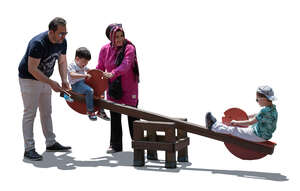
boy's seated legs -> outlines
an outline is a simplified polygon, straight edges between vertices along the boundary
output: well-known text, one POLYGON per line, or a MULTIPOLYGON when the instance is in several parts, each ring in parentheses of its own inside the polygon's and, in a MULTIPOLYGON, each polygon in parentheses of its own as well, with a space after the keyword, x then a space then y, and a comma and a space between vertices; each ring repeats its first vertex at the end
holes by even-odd
POLYGON ((222 123, 217 121, 217 122, 213 124, 211 130, 218 133, 227 134, 233 135, 235 130, 235 127, 231 126, 228 126, 222 123))
POLYGON ((220 122, 216 122, 212 127, 212 129, 211 130, 218 133, 227 134, 241 138, 249 141, 258 142, 264 142, 265 140, 255 135, 251 126, 244 128, 242 127, 228 126, 220 122))
POLYGON ((255 135, 253 128, 251 126, 247 127, 243 127, 229 126, 223 123, 216 121, 216 118, 209 112, 208 112, 205 117, 206 127, 210 130, 215 132, 218 133, 226 134, 238 137, 249 141, 258 142, 264 142, 265 140, 255 135))
POLYGON ((250 126, 245 128, 241 127, 236 127, 234 132, 233 135, 234 136, 236 136, 249 141, 256 142, 262 142, 266 141, 266 140, 260 137, 256 136, 252 127, 250 126))
POLYGON ((94 91, 91 87, 84 82, 84 80, 81 80, 72 85, 72 91, 73 91, 80 94, 84 94, 85 96, 85 100, 87 108, 87 113, 90 119, 93 120, 97 120, 97 118, 94 112, 94 102, 93 104, 94 91))

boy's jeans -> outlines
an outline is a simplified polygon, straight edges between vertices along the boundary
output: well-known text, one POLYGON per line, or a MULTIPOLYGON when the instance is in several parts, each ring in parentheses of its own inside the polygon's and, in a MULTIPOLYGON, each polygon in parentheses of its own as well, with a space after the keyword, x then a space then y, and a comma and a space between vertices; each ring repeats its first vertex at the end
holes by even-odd
POLYGON ((55 135, 53 132, 52 120, 51 115, 52 111, 51 100, 51 87, 47 84, 36 80, 19 78, 19 82, 23 101, 24 106, 24 110, 22 124, 25 149, 27 151, 35 148, 35 144, 33 132, 33 127, 34 121, 36 114, 37 108, 39 108, 40 114, 40 119, 43 133, 46 139, 46 146, 50 146, 56 143, 55 139, 55 135))
POLYGON ((77 82, 76 83, 71 85, 73 91, 80 94, 84 94, 85 95, 85 99, 87 108, 87 111, 92 112, 94 112, 94 105, 93 101, 94 91, 91 87, 84 82, 84 80, 81 80, 77 82))

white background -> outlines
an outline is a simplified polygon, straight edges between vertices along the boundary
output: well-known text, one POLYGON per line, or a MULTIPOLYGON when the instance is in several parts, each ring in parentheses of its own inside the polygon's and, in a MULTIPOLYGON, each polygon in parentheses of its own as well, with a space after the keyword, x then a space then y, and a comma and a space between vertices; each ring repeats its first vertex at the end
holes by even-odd
MULTIPOLYGON (((294 190, 298 187, 299 155, 299 84, 299 54, 300 48, 299 1, 255 0, 165 1, 120 1, 116 0, 112 1, 56 1, 16 1, 1 2, 0 18, 1 22, 0 41, 2 71, 1 76, 1 118, 0 139, 1 152, 0 165, 0 190, 101 190, 106 189, 155 190, 159 189, 180 190, 218 189, 245 190, 294 190), (132 168, 132 150, 126 120, 123 121, 124 135, 123 139, 125 152, 114 155, 109 155, 105 153, 109 143, 110 124, 104 121, 90 122, 88 118, 71 110, 57 93, 53 93, 53 123, 58 142, 73 146, 72 153, 45 153, 45 147, 38 114, 36 118, 34 131, 37 151, 44 155, 44 161, 32 163, 23 161, 23 140, 21 126, 23 107, 18 80, 18 66, 30 39, 41 32, 46 31, 50 20, 57 16, 67 19, 68 61, 73 60, 76 48, 86 46, 92 52, 91 68, 96 66, 100 47, 108 42, 105 35, 105 29, 108 24, 116 22, 122 23, 127 37, 136 45, 141 75, 140 92, 140 108, 172 117, 186 117, 192 122, 204 125, 204 114, 210 110, 220 120, 223 112, 230 107, 241 107, 249 113, 257 112, 260 108, 255 101, 256 86, 268 84, 273 88, 278 99, 276 103, 279 115, 277 129, 272 140, 277 143, 274 154, 257 161, 244 161, 236 158, 227 151, 221 142, 190 134, 189 159, 191 163, 179 164, 176 170, 163 169, 163 162, 148 162, 145 168, 132 168)), ((52 78, 60 82, 57 68, 52 78)), ((159 152, 159 158, 164 160, 164 154, 159 152)))

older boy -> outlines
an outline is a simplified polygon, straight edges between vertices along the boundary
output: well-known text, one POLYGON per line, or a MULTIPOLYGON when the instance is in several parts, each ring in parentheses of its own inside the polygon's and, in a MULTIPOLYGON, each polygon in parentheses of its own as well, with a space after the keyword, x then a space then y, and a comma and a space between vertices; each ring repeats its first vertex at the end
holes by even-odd
POLYGON ((228 126, 222 123, 216 121, 215 117, 209 112, 206 115, 205 119, 207 128, 215 132, 226 134, 230 134, 241 138, 247 140, 255 142, 263 142, 270 139, 276 128, 277 119, 278 115, 276 108, 272 101, 276 99, 273 91, 271 87, 267 86, 261 86, 257 88, 256 96, 256 100, 261 107, 263 107, 257 115, 253 115, 249 116, 249 120, 242 121, 238 121, 232 120, 230 123, 231 126, 228 126), (250 127, 244 128, 238 126, 248 126, 250 127))

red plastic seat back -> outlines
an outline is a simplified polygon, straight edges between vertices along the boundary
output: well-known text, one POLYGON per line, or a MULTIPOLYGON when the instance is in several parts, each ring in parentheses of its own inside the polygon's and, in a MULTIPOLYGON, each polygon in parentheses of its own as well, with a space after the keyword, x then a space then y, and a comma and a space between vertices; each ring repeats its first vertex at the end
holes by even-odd
MULTIPOLYGON (((93 69, 95 70, 90 70, 88 73, 92 76, 91 78, 87 80, 87 78, 85 81, 89 86, 93 88, 94 92, 94 98, 96 99, 100 99, 105 90, 108 88, 108 79, 107 79, 103 76, 103 72, 99 70, 93 69)), ((86 114, 87 113, 86 104, 75 101, 73 102, 67 102, 67 103, 71 108, 77 112, 82 114, 86 114)), ((98 107, 94 107, 95 111, 100 109, 98 107)))
MULTIPOLYGON (((226 147, 232 154, 241 159, 246 160, 254 160, 262 158, 266 156, 267 154, 257 152, 257 151, 246 149, 235 144, 224 143, 226 147)), ((227 110, 224 113, 225 116, 222 118, 222 122, 227 125, 229 125, 229 122, 232 120, 247 120, 248 118, 247 113, 242 110, 238 108, 231 108, 227 110)), ((276 144, 269 141, 265 141, 267 142, 258 143, 256 144, 260 144, 271 147, 274 147, 276 144)))

